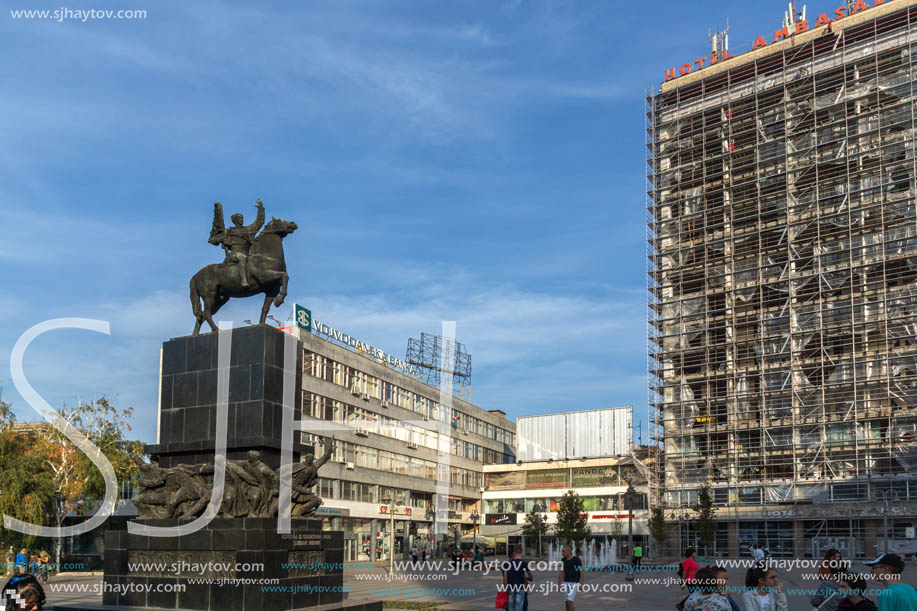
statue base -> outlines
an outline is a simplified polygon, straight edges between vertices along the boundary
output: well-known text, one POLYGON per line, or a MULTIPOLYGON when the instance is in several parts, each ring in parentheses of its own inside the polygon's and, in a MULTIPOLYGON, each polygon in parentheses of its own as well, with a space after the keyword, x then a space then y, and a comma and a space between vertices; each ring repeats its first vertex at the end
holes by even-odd
MULTIPOLYGON (((102 607, 220 611, 267 611, 340 605, 343 601, 343 533, 339 531, 321 531, 321 519, 292 519, 291 534, 277 534, 277 520, 272 518, 215 518, 208 526, 197 532, 180 537, 152 537, 130 534, 125 530, 106 532, 102 607)), ((177 526, 185 520, 138 520, 150 526, 177 526)), ((364 609, 362 602, 356 609, 364 609)))

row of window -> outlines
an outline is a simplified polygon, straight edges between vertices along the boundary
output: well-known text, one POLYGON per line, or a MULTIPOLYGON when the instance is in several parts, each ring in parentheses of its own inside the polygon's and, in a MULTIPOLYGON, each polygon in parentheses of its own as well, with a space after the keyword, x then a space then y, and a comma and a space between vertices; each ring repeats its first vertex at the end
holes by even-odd
MULTIPOLYGON (((712 488, 711 492, 715 504, 720 506, 743 505, 754 505, 797 502, 828 503, 863 502, 871 500, 882 500, 886 497, 894 501, 917 500, 917 485, 909 479, 876 481, 864 480, 826 484, 795 485, 789 486, 757 486, 728 488, 712 488)), ((697 489, 669 490, 664 494, 664 504, 668 507, 690 507, 697 504, 697 489)))
POLYGON ((515 447, 515 433, 494 425, 455 409, 451 409, 451 414, 434 400, 412 392, 316 353, 304 349, 303 362, 303 373, 345 387, 353 392, 413 411, 431 420, 446 422, 451 419, 453 427, 503 443, 507 447, 515 447))
MULTIPOLYGON (((356 406, 337 401, 309 391, 303 391, 303 404, 304 415, 327 421, 340 422, 359 430, 366 430, 367 434, 377 434, 435 450, 439 449, 440 434, 417 425, 402 421, 356 406), (382 425, 375 429, 375 423, 382 425)), ((511 464, 516 460, 514 455, 487 448, 451 435, 450 450, 453 455, 460 456, 485 464, 511 464)))
MULTIPOLYGON (((324 478, 319 478, 317 488, 319 496, 323 499, 335 499, 360 502, 384 504, 390 499, 409 507, 426 511, 433 508, 434 504, 432 493, 390 487, 379 485, 324 478)), ((462 499, 454 498, 445 498, 449 510, 458 512, 469 511, 474 503, 474 499, 468 499, 466 504, 462 499)))
MULTIPOLYGON (((540 498, 510 499, 492 499, 483 501, 485 513, 528 513, 533 511, 538 512, 558 512, 560 498, 540 498)), ((585 511, 626 510, 627 506, 624 493, 615 495, 593 496, 581 496, 585 511)), ((643 493, 636 493, 634 501, 633 509, 647 509, 647 495, 643 493)))
MULTIPOLYGON (((452 484, 475 488, 483 487, 483 473, 450 465, 446 472, 446 465, 439 465, 435 462, 411 456, 408 456, 345 441, 337 441, 332 460, 354 466, 428 479, 434 481, 448 481, 452 484)), ((307 433, 303 433, 303 444, 315 446, 315 454, 322 454, 324 443, 323 438, 307 433)))

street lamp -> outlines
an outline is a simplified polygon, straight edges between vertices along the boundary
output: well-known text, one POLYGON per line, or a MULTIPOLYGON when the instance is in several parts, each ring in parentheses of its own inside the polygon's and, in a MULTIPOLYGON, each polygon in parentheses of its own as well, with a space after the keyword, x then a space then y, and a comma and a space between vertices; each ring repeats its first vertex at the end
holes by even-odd
POLYGON ((892 500, 898 501, 900 498, 898 492, 894 490, 883 491, 881 490, 875 490, 874 493, 875 500, 881 500, 884 504, 884 553, 889 553, 889 547, 888 532, 889 534, 888 524, 889 502, 892 500))
POLYGON ((473 555, 477 553, 476 537, 477 531, 477 524, 480 518, 476 508, 471 512, 470 518, 473 524, 473 546, 472 551, 473 555))
POLYGON ((390 549, 389 576, 393 575, 394 569, 395 537, 395 522, 394 518, 396 505, 403 505, 403 501, 396 501, 393 496, 384 498, 383 502, 389 505, 390 521, 390 549))
MULTIPOLYGON (((625 501, 628 514, 628 551, 632 557, 631 564, 633 568, 634 541, 633 540, 633 508, 636 492, 631 482, 628 482, 628 487, 625 493, 625 501)), ((629 580, 633 580, 632 571, 631 570, 626 579, 629 580)))

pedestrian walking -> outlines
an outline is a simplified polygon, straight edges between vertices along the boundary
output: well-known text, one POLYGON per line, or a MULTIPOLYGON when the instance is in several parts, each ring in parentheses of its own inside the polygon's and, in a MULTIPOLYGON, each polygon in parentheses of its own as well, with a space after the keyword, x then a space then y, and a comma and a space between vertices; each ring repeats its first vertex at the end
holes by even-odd
POLYGON ((522 560, 523 549, 520 545, 514 548, 512 559, 504 563, 503 578, 504 587, 508 594, 508 611, 523 611, 527 594, 526 589, 528 583, 532 578, 529 563, 522 560))
POLYGON ((16 564, 17 572, 21 575, 26 573, 28 568, 28 551, 26 548, 22 548, 16 556, 15 562, 16 564))
POLYGON ((753 554, 755 565, 762 567, 764 566, 764 562, 765 556, 764 552, 763 545, 757 542, 753 550, 753 554))
POLYGON ((580 590, 584 581, 584 574, 582 562, 579 557, 573 554, 572 549, 568 544, 562 547, 563 567, 558 578, 558 586, 565 596, 565 607, 566 611, 574 611, 574 603, 577 592, 580 590))

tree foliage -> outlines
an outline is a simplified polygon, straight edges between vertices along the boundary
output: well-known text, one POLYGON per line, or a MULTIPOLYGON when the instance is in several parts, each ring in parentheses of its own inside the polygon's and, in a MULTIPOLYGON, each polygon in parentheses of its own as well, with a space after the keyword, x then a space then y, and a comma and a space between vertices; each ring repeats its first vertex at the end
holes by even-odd
POLYGON ((533 510, 526 515, 522 531, 525 538, 538 541, 539 549, 538 548, 539 556, 542 552, 541 547, 541 539, 547 532, 548 528, 546 515, 533 510))
POLYGON ((706 483, 698 489, 698 502, 693 508, 697 515, 697 520, 695 527, 702 542, 708 547, 713 544, 718 528, 712 492, 709 483, 706 483))
MULTIPOLYGON (((137 467, 130 457, 139 455, 142 449, 140 442, 127 440, 124 435, 131 430, 129 422, 134 408, 118 409, 104 396, 87 403, 79 402, 75 408, 64 406, 58 411, 63 419, 92 442, 111 463, 119 482, 124 481, 137 473, 137 467)), ((74 443, 54 427, 45 427, 42 439, 45 449, 45 467, 52 473, 57 493, 60 497, 58 512, 59 522, 70 512, 77 510, 83 500, 96 500, 104 496, 105 485, 102 473, 74 443)))
MULTIPOLYGON (((44 458, 40 452, 38 436, 34 430, 14 428, 15 418, 9 403, 0 402, 0 512, 31 524, 46 525, 50 517, 51 504, 54 492, 53 481, 48 472, 43 468, 44 458)), ((0 521, 0 537, 4 545, 16 547, 31 547, 36 537, 4 528, 0 521)))
POLYGON ((648 527, 651 535, 656 541, 661 543, 666 540, 667 534, 663 511, 662 507, 657 506, 652 508, 651 512, 651 516, 648 522, 648 527))
MULTIPOLYGON (((104 497, 105 485, 102 473, 76 445, 56 429, 45 422, 15 426, 15 416, 9 404, 0 402, 0 509, 3 513, 32 524, 59 527, 70 513, 95 513, 99 499, 104 497)), ((136 475, 137 467, 130 456, 139 456, 142 451, 141 442, 128 440, 125 435, 131 430, 130 424, 133 408, 119 409, 105 396, 87 403, 79 402, 75 408, 62 407, 58 412, 64 420, 95 444, 112 465, 119 483, 125 482, 136 475)), ((0 526, 3 544, 30 547, 36 538, 5 529, 0 526)), ((60 544, 58 540, 56 559, 59 563, 60 544)))
POLYGON ((568 544, 582 541, 590 537, 591 532, 587 524, 587 519, 583 499, 572 489, 566 492, 560 500, 557 515, 557 522, 554 527, 554 535, 561 541, 568 544))

